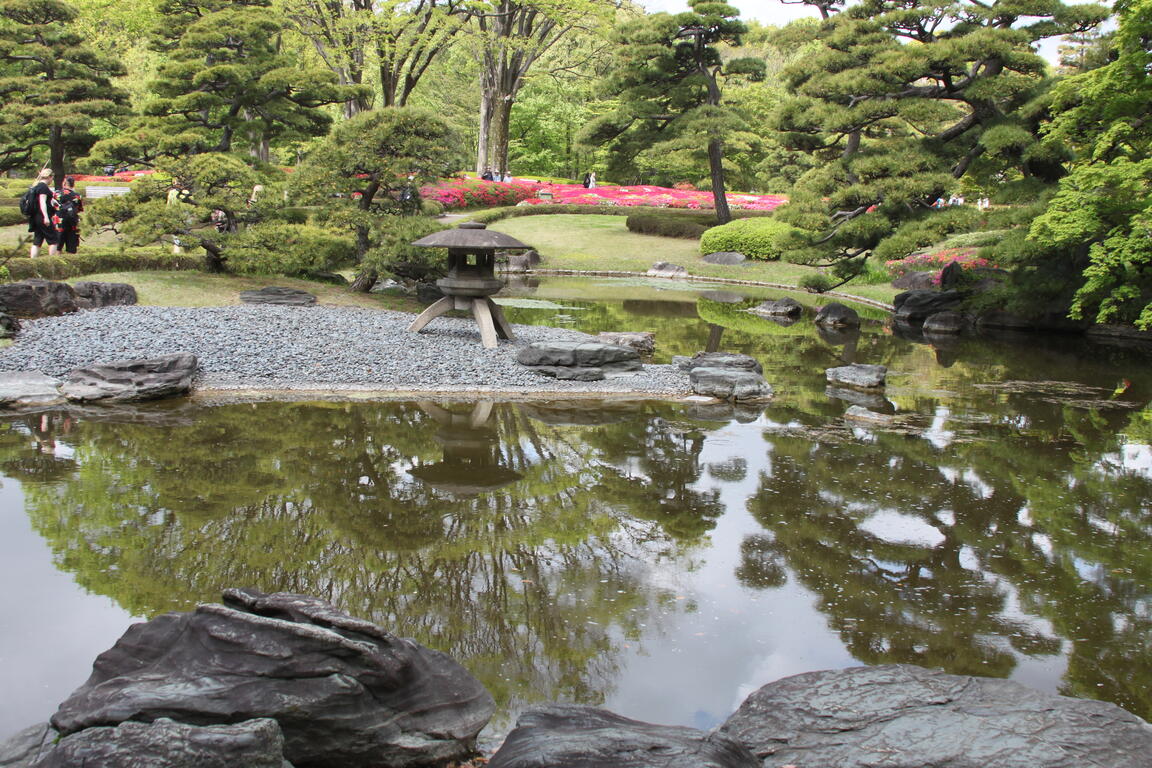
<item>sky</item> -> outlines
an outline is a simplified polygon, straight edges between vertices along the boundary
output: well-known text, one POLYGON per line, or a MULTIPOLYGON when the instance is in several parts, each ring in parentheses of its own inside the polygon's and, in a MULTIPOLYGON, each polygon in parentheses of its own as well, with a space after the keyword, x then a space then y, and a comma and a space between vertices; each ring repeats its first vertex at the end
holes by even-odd
MULTIPOLYGON (((782 26, 801 17, 819 18, 818 11, 803 4, 786 4, 778 0, 729 0, 729 2, 740 10, 740 17, 745 20, 754 19, 765 25, 782 26)), ((689 10, 685 0, 639 0, 640 4, 649 12, 662 12, 677 13, 689 10)), ((1049 61, 1055 64, 1057 57, 1057 49, 1060 43, 1060 39, 1054 38, 1041 42, 1039 52, 1049 61)), ((1098 0, 1064 0, 1070 4, 1079 4, 1098 0)), ((1107 5, 1106 0, 1099 0, 1107 5)))

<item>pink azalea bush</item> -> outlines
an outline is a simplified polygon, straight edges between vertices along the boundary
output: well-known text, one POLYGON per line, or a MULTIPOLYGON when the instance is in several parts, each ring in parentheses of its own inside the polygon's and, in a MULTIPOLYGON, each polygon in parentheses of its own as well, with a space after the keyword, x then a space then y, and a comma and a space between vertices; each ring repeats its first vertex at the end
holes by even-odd
POLYGON ((888 261, 884 264, 894 279, 914 271, 936 271, 933 282, 939 284, 941 271, 950 264, 956 263, 963 269, 970 269, 995 266, 986 259, 977 256, 978 248, 950 248, 931 252, 915 253, 902 259, 888 261))
MULTIPOLYGON (((517 179, 510 182, 490 182, 473 179, 447 180, 420 189, 423 199, 438 201, 448 209, 523 204, 603 205, 632 207, 641 206, 694 209, 710 209, 714 207, 711 193, 706 191, 670 188, 648 185, 626 186, 606 185, 588 189, 578 184, 556 184, 517 179)), ((776 195, 728 194, 729 205, 735 209, 770 211, 787 201, 787 197, 776 195)))

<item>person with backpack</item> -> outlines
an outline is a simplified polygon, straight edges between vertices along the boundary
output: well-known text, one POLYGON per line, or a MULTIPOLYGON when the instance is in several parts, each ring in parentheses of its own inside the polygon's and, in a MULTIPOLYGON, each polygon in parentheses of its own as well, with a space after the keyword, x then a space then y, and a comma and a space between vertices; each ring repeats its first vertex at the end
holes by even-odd
POLYGON ((51 206, 53 194, 48 182, 52 177, 52 170, 45 168, 40 171, 35 185, 31 187, 22 200, 21 211, 29 218, 28 231, 33 234, 30 258, 37 258, 43 243, 47 242, 50 256, 55 256, 58 251, 57 233, 52 221, 51 206))
POLYGON ((57 236, 58 247, 71 254, 76 254, 80 239, 79 232, 79 216, 83 209, 83 198, 74 190, 75 182, 73 177, 69 176, 65 178, 63 188, 57 191, 55 195, 55 213, 53 221, 57 236))

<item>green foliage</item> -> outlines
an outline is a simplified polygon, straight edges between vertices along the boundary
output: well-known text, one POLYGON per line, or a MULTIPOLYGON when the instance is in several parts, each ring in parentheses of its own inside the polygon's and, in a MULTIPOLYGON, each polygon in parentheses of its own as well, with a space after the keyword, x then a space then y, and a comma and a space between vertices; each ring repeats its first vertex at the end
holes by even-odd
POLYGON ((640 213, 629 215, 626 221, 627 230, 637 233, 688 239, 698 239, 708 229, 716 224, 715 217, 710 215, 689 217, 672 214, 640 213))
POLYGON ((748 258, 772 261, 782 258, 786 242, 795 234, 795 228, 785 222, 772 218, 750 218, 735 220, 726 224, 709 229, 701 237, 700 251, 704 254, 721 251, 734 251, 742 253, 748 258))
POLYGON ((817 293, 824 293, 830 290, 834 287, 834 282, 832 278, 823 273, 814 273, 804 276, 799 282, 799 287, 810 292, 817 293))
MULTIPOLYGON (((928 211, 915 218, 904 222, 888 237, 876 247, 872 254, 875 259, 884 262, 902 259, 920 250, 937 244, 956 233, 966 233, 980 221, 980 213, 972 206, 960 206, 928 211)), ((949 247, 964 247, 959 245, 953 245, 949 247)))
POLYGON ((77 156, 83 155, 96 139, 95 128, 99 121, 112 120, 126 111, 127 93, 113 85, 110 79, 125 72, 115 56, 95 51, 72 26, 77 12, 66 3, 55 0, 4 0, 0 5, 0 104, 0 169, 50 167, 58 178, 63 175, 77 156))
POLYGON ((23 222, 27 223, 27 217, 20 213, 19 207, 13 206, 4 206, 0 208, 0 227, 12 226, 23 222))
POLYGON ((242 274, 302 276, 319 272, 327 272, 349 264, 352 260, 353 244, 351 237, 338 235, 329 230, 314 226, 279 222, 265 222, 248 227, 228 239, 227 256, 230 270, 242 274))
POLYGON ((10 260, 7 264, 11 282, 33 278, 53 280, 63 280, 96 273, 153 270, 179 271, 186 270, 204 270, 204 257, 190 254, 173 254, 170 249, 156 248, 82 247, 77 254, 61 254, 51 257, 43 255, 36 259, 19 258, 10 260))
POLYGON ((410 246, 411 242, 449 227, 445 224, 430 217, 387 215, 374 219, 371 238, 375 245, 366 253, 361 266, 361 272, 370 271, 389 274, 401 278, 420 280, 429 280, 444 276, 447 265, 446 254, 443 249, 410 246))

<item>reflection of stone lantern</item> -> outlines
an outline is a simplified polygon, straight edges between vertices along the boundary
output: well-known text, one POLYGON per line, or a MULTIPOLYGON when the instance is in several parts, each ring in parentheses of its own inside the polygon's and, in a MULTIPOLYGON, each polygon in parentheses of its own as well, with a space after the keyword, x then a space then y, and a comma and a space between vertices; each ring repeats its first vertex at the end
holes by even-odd
POLYGON ((522 478, 521 474, 501 464, 502 459, 497 431, 487 424, 492 410, 492 402, 481 401, 467 414, 457 413, 430 402, 418 402, 419 407, 441 424, 434 439, 443 447, 444 461, 412 468, 408 473, 437 489, 458 496, 470 496, 492 491, 522 478))
POLYGON ((502 289, 503 283, 494 273, 496 250, 529 250, 529 246, 503 233, 487 230, 483 223, 465 222, 457 228, 433 234, 413 242, 414 246, 448 248, 448 276, 437 281, 437 285, 445 295, 417 317, 407 330, 419 332, 432 320, 453 309, 471 311, 480 329, 483 346, 489 348, 497 347, 497 338, 512 339, 513 333, 500 308, 489 297, 502 289))

